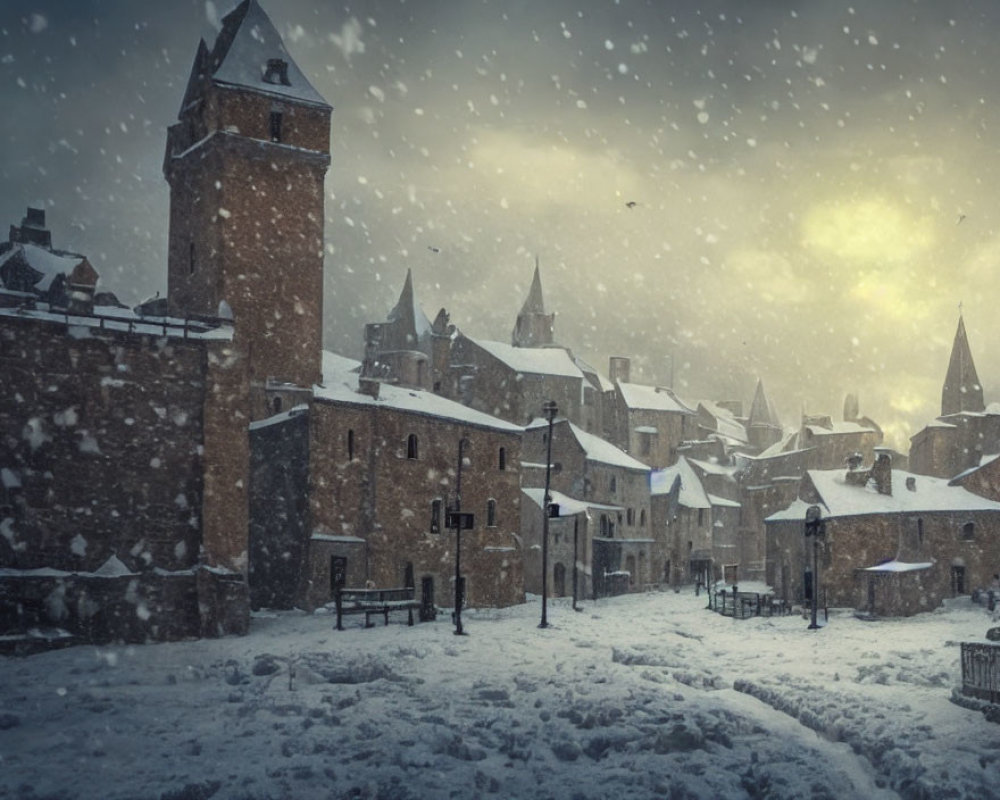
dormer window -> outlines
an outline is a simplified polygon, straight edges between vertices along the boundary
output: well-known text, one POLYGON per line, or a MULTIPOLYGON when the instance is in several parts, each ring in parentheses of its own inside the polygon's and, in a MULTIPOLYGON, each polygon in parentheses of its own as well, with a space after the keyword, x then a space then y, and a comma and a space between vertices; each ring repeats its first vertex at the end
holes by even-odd
POLYGON ((268 59, 263 79, 265 83, 288 86, 290 83, 288 76, 288 62, 282 59, 268 59))

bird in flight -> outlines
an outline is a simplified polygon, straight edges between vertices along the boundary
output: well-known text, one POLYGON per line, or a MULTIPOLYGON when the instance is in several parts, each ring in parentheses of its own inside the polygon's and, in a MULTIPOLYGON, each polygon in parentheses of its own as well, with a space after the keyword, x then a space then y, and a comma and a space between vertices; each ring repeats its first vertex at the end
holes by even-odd
POLYGON ((625 204, 629 209, 633 208, 637 205, 636 201, 629 201, 625 204))
POLYGON ((957 221, 957 224, 961 224, 964 220, 966 218, 966 214, 960 214, 957 221))
POLYGON ((440 248, 433 246, 428 246, 429 250, 435 253, 439 253, 440 252, 440 248))

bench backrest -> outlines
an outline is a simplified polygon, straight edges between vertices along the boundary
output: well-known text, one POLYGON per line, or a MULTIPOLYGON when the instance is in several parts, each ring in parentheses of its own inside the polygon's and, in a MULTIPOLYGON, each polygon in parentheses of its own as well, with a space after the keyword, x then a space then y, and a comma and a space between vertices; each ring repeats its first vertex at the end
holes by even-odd
POLYGON ((399 587, 397 588, 369 589, 341 589, 339 595, 342 602, 369 602, 374 603, 413 600, 415 596, 415 587, 399 587))

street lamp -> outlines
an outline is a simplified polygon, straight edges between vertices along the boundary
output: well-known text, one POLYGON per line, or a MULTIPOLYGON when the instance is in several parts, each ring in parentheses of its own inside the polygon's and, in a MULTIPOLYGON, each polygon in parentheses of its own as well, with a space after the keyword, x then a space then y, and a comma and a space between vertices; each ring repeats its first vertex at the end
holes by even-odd
POLYGON ((549 520, 551 499, 550 492, 551 461, 553 424, 558 411, 556 401, 549 400, 543 406, 543 413, 548 422, 547 450, 543 507, 542 556, 542 607, 539 628, 548 628, 547 613, 548 546, 549 520))
POLYGON ((812 505, 807 510, 805 515, 804 534, 807 540, 812 538, 812 574, 811 597, 811 622, 807 629, 818 629, 817 616, 818 590, 819 585, 818 564, 818 550, 820 537, 825 536, 825 522, 822 518, 821 508, 817 505, 812 505))
POLYGON ((452 510, 447 513, 446 526, 455 528, 455 543, 456 547, 454 603, 455 635, 464 635, 461 618, 461 610, 464 598, 463 584, 461 576, 461 529, 472 529, 474 525, 474 515, 470 513, 461 513, 461 481, 464 452, 465 438, 459 440, 455 504, 452 510))

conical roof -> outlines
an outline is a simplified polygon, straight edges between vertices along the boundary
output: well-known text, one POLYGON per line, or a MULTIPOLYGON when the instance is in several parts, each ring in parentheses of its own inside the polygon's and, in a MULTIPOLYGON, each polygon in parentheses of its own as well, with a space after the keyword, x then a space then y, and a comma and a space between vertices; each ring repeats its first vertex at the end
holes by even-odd
POLYGON ((310 83, 289 55, 274 25, 256 0, 244 0, 222 20, 222 26, 205 66, 216 84, 238 87, 281 96, 303 102, 329 107, 325 100, 310 83), (285 63, 284 72, 279 78, 273 73, 269 73, 269 63, 280 62, 285 63))
POLYGON ((545 314, 539 266, 536 260, 536 262, 532 283, 527 297, 519 315, 538 314, 545 314))
POLYGON ((963 318, 960 316, 942 394, 942 416, 966 412, 983 412, 985 408, 982 388, 976 371, 968 341, 963 318))
POLYGON ((394 323, 398 323, 407 337, 411 336, 418 340, 432 332, 432 325, 416 300, 413 285, 411 269, 408 269, 399 300, 396 305, 388 314, 387 321, 394 323))
POLYGON ((755 426, 759 425, 773 427, 781 429, 781 424, 776 412, 765 392, 762 380, 758 380, 748 419, 748 426, 755 426))

